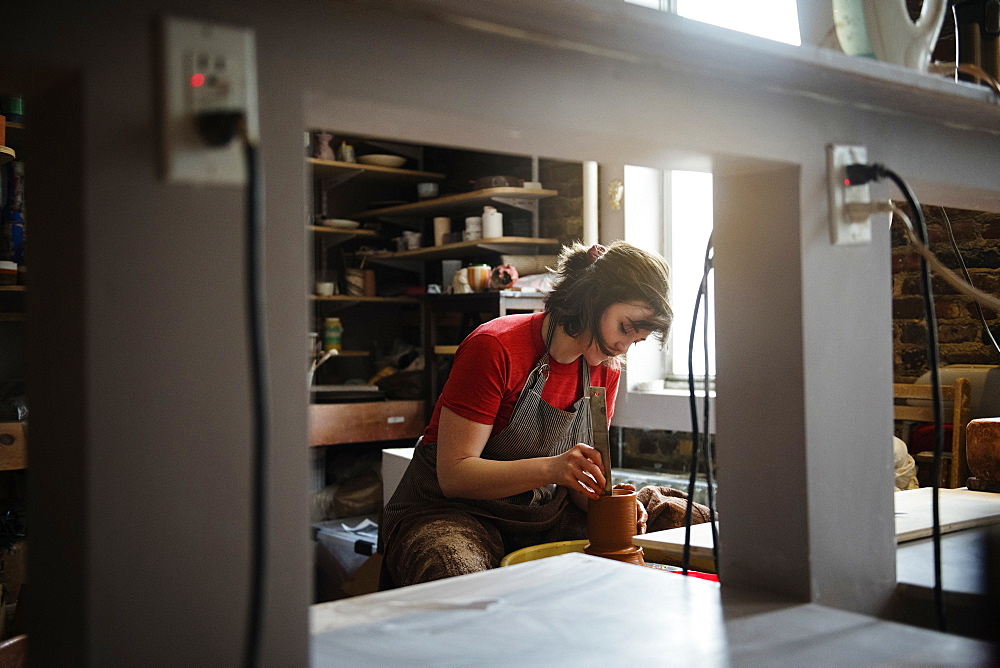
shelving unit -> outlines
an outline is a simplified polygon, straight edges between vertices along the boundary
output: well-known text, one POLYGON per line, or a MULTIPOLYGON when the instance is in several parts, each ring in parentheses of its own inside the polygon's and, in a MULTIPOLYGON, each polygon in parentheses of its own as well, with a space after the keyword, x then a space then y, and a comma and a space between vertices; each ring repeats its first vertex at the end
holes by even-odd
MULTIPOLYGON (((461 188, 461 181, 442 173, 306 158, 316 189, 315 207, 324 215, 377 224, 381 232, 361 228, 352 230, 314 225, 308 226, 324 253, 316 260, 326 269, 331 260, 325 253, 335 245, 362 242, 375 251, 365 255, 364 267, 376 269, 378 286, 382 287, 384 273, 419 287, 437 279, 437 269, 428 263, 445 260, 497 263, 502 255, 550 254, 561 246, 556 238, 539 238, 539 201, 560 195, 556 189, 526 189, 522 187, 495 187, 396 204, 403 199, 416 199, 416 194, 399 185, 433 181, 447 181, 452 188, 461 188), (407 229, 423 231, 426 244, 430 217, 443 216, 454 219, 456 229, 462 216, 480 215, 485 205, 507 212, 512 225, 519 222, 521 236, 512 235, 403 250, 382 250, 394 232, 407 229), (416 278, 406 279, 406 272, 413 272, 416 278), (379 206, 379 199, 392 206, 379 206), (363 208, 375 201, 375 208, 363 208)), ((384 306, 420 306, 420 342, 424 354, 428 388, 426 400, 419 401, 423 415, 414 426, 423 426, 436 399, 438 371, 434 364, 435 355, 452 355, 458 345, 436 346, 437 328, 433 320, 446 312, 459 312, 469 322, 506 313, 510 310, 540 310, 542 302, 541 294, 506 291, 455 295, 385 296, 310 296, 317 309, 342 308, 345 318, 352 318, 356 308, 384 306)), ((351 404, 351 415, 375 410, 374 403, 351 404)), ((419 146, 404 154, 421 165, 424 156, 419 146)), ((327 432, 312 444, 331 439, 339 443, 343 437, 327 432)), ((383 311, 368 310, 368 318, 380 318, 383 311)), ((323 408, 323 416, 340 409, 323 408)))
POLYGON ((393 297, 338 295, 328 296, 310 295, 310 299, 316 302, 360 303, 404 304, 419 305, 418 298, 405 296, 393 297))
POLYGON ((336 228, 331 226, 315 225, 311 225, 307 228, 312 232, 323 235, 326 239, 331 239, 334 243, 346 241, 355 237, 377 237, 379 234, 372 230, 360 229, 356 229, 352 230, 343 228, 336 228))
POLYGON ((445 178, 444 174, 405 169, 338 161, 325 160, 314 158, 306 158, 307 164, 311 165, 315 177, 323 182, 324 187, 330 188, 352 179, 379 181, 411 181, 415 183, 425 181, 438 181, 445 178))
MULTIPOLYGON (((390 439, 415 438, 423 428, 424 400, 385 400, 385 395, 372 386, 355 386, 351 388, 364 388, 353 393, 349 399, 319 401, 319 392, 311 392, 309 446, 331 446, 390 439)), ((312 171, 315 186, 322 195, 322 209, 326 213, 326 191, 339 187, 348 182, 364 187, 442 180, 446 176, 438 173, 317 159, 307 157, 306 162, 312 171)), ((345 330, 370 324, 372 318, 388 317, 398 320, 400 308, 420 308, 420 299, 410 296, 372 296, 340 294, 329 296, 312 294, 310 299, 315 308, 317 320, 333 311, 345 319, 345 330)), ((314 236, 320 253, 317 268, 326 273, 329 252, 335 246, 360 242, 376 248, 386 243, 385 235, 370 229, 348 229, 316 224, 306 226, 314 236)), ((349 350, 330 358, 326 364, 337 364, 336 359, 346 360, 373 357, 373 351, 349 350)), ((338 212, 337 217, 358 219, 338 212)))
POLYGON ((490 205, 499 204, 530 211, 534 210, 539 200, 558 195, 558 191, 542 189, 527 189, 519 187, 497 187, 440 197, 407 204, 353 213, 348 218, 362 220, 380 218, 444 215, 464 212, 490 205))
POLYGON ((397 261, 423 261, 453 259, 462 259, 485 251, 500 254, 531 254, 558 248, 560 244, 558 239, 526 237, 499 237, 495 238, 475 240, 369 256, 369 261, 383 263, 397 261))

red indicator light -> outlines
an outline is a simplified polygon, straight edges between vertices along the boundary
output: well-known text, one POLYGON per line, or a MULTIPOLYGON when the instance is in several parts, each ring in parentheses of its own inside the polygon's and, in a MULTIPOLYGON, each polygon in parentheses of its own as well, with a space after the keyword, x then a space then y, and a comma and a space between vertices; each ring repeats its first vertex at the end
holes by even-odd
POLYGON ((844 179, 844 182, 843 182, 845 186, 849 186, 852 185, 850 179, 848 178, 849 179, 844 179))
POLYGON ((205 76, 200 73, 196 73, 191 76, 190 81, 190 85, 193 87, 201 87, 205 82, 205 76))

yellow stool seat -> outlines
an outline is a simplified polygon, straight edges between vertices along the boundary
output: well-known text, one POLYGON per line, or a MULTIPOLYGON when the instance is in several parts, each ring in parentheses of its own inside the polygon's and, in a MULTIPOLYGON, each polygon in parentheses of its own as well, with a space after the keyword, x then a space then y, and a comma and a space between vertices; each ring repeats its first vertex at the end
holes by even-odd
POLYGON ((507 554, 500 562, 501 567, 573 552, 584 552, 584 548, 590 543, 588 539, 552 542, 526 547, 507 554))

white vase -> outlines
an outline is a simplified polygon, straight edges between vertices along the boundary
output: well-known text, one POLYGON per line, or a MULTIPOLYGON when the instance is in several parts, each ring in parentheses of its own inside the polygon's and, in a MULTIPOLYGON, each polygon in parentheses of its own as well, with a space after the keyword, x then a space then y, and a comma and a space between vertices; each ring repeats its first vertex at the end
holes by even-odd
POLYGON ((904 0, 832 0, 834 20, 837 36, 843 50, 848 55, 874 57, 881 61, 904 66, 926 73, 932 51, 941 30, 947 5, 946 0, 924 0, 919 19, 915 22, 910 19, 904 0))

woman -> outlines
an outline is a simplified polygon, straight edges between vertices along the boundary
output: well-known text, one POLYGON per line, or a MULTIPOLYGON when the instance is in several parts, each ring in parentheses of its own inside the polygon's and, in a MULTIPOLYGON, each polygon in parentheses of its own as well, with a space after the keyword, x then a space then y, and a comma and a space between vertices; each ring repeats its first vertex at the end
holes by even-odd
MULTIPOLYGON (((619 240, 606 247, 577 244, 564 248, 558 263, 558 276, 542 313, 504 316, 485 323, 468 336, 456 352, 451 373, 408 468, 384 512, 379 542, 383 560, 382 588, 412 584, 496 567, 507 552, 530 545, 585 537, 587 498, 598 499, 605 485, 600 453, 590 446, 589 386, 607 387, 608 420, 613 413, 622 357, 631 345, 652 336, 662 339, 668 332, 672 315, 668 300, 669 268, 663 259, 619 240)), ((640 525, 645 512, 639 504, 636 511, 640 525)))

